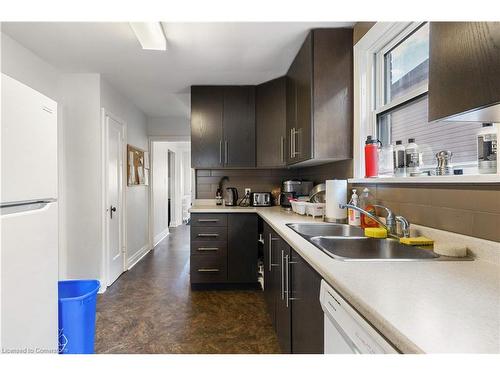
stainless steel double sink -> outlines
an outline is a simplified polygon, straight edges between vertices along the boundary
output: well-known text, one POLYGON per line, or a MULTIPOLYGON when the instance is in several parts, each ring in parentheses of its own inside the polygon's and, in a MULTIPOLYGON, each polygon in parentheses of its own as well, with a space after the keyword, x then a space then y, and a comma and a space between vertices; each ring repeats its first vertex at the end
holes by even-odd
POLYGON ((335 259, 346 261, 419 261, 442 260, 469 260, 473 259, 469 257, 463 258, 453 258, 441 256, 430 250, 408 245, 402 244, 396 239, 377 239, 365 237, 363 229, 343 224, 318 223, 312 224, 293 224, 291 223, 286 225, 331 257, 335 259))

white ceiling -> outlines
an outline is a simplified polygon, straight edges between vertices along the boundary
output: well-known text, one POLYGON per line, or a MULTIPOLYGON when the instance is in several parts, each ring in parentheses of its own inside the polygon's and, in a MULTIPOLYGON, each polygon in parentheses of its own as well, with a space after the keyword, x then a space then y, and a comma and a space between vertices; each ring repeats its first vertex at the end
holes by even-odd
POLYGON ((155 117, 170 116, 189 118, 190 106, 189 86, 196 84, 257 84, 282 75, 286 72, 309 29, 323 27, 350 27, 354 23, 338 22, 306 22, 294 23, 286 22, 264 23, 163 23, 167 39, 167 52, 142 50, 128 23, 77 23, 43 22, 39 23, 2 23, 2 31, 62 71, 67 72, 90 72, 101 73, 104 78, 127 96, 148 115, 155 117))

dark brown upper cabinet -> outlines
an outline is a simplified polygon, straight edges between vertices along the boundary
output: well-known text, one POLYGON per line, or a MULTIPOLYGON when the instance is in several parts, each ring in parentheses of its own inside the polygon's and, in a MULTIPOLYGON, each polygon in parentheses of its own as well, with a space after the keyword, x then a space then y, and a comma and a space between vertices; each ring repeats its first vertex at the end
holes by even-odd
POLYGON ((269 168, 276 167, 284 167, 286 164, 285 152, 286 126, 286 77, 282 77, 266 82, 256 87, 256 107, 257 167, 269 168))
POLYGON ((256 160, 255 133, 255 86, 225 86, 224 91, 223 128, 224 136, 224 165, 227 167, 255 167, 256 160))
POLYGON ((459 121, 500 122, 500 22, 430 22, 430 56, 429 79, 429 121, 444 119, 459 121))
POLYGON ((193 168, 220 168, 224 166, 223 149, 223 109, 224 91, 222 86, 192 86, 191 91, 191 164, 193 168))
POLYGON ((304 162, 311 164, 319 164, 330 161, 352 159, 353 105, 353 62, 352 43, 353 33, 352 29, 337 29, 319 29, 311 31, 306 38, 287 73, 286 106, 287 143, 286 150, 287 164, 294 164, 304 162))
POLYGON ((227 168, 235 167, 242 168, 255 166, 255 86, 191 86, 191 142, 192 168, 227 168))

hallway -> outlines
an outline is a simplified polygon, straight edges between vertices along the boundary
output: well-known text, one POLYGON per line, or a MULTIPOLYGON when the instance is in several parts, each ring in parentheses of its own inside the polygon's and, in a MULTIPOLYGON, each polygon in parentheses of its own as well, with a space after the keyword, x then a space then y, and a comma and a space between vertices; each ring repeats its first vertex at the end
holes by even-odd
POLYGON ((189 281, 189 240, 190 226, 184 225, 171 229, 171 233, 147 255, 131 270, 125 273, 103 294, 98 297, 97 309, 95 353, 163 353, 167 354, 182 353, 239 353, 243 354, 262 353, 280 353, 278 343, 266 310, 262 292, 253 290, 245 291, 191 291, 189 281))

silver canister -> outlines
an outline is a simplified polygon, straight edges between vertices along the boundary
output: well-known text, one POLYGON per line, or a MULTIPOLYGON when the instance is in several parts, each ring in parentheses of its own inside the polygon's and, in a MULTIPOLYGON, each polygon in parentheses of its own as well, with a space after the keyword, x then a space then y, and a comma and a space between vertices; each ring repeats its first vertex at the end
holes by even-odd
POLYGON ((451 158, 452 160, 453 153, 450 151, 442 150, 444 151, 441 151, 436 154, 437 164, 436 171, 436 175, 452 175, 453 173, 453 167, 451 163, 451 158))

